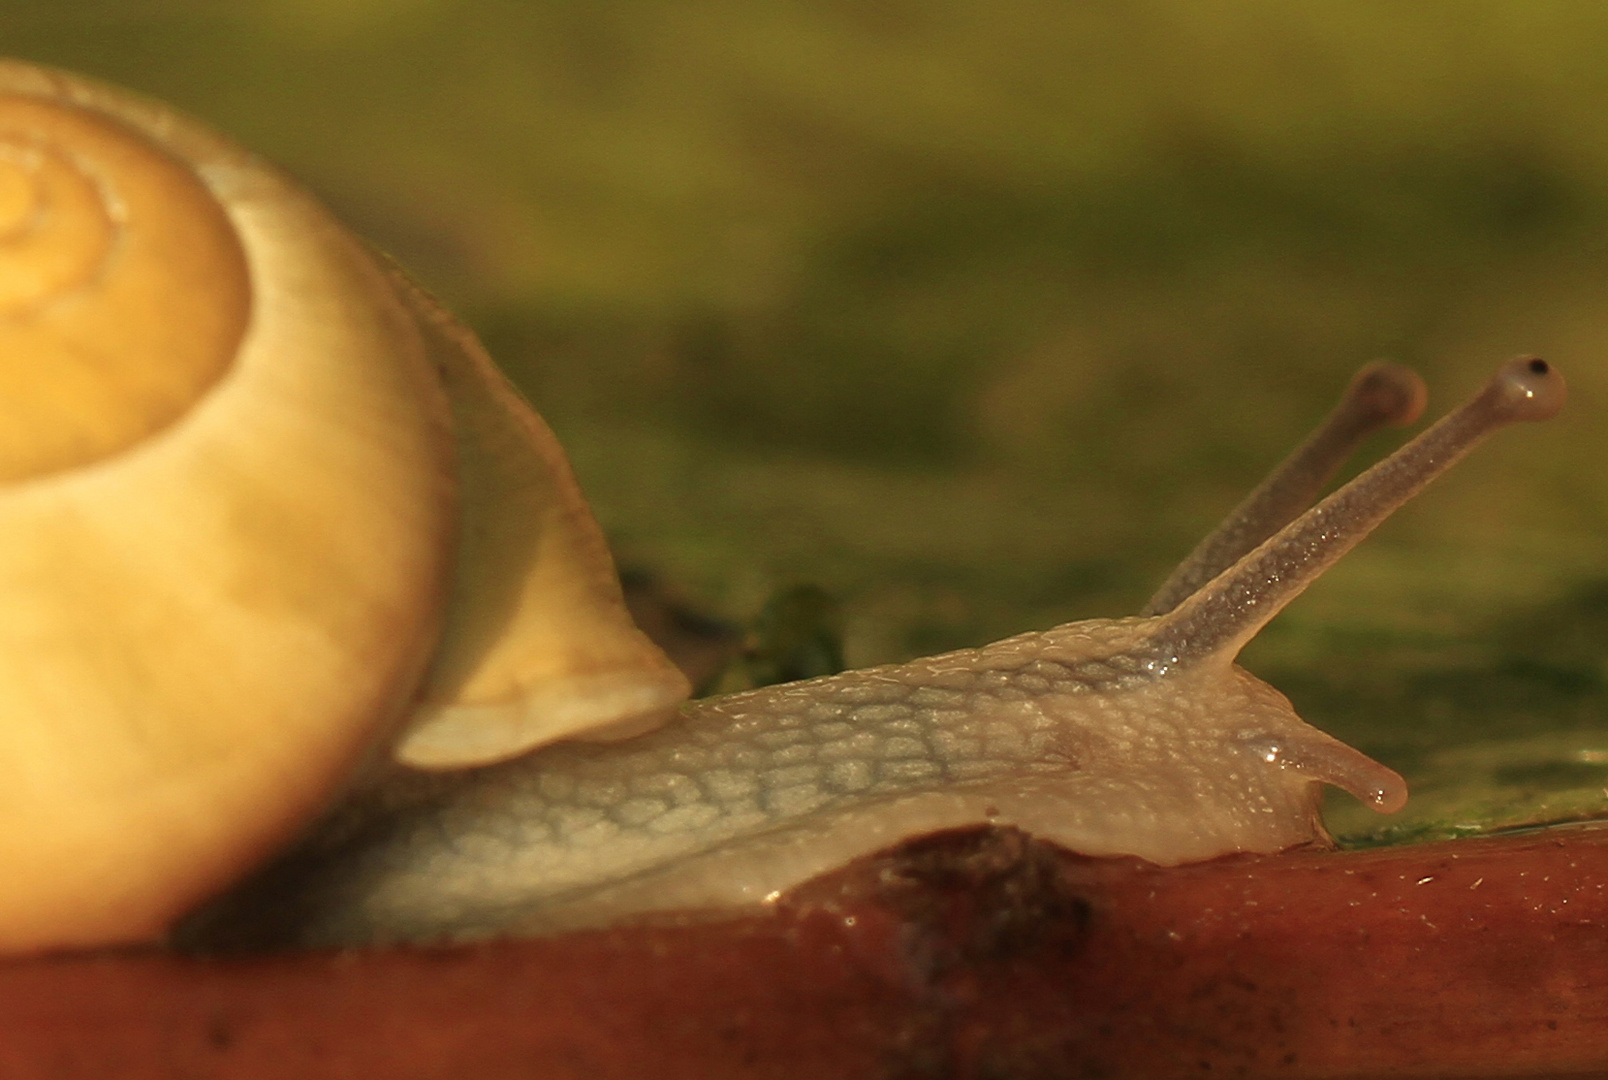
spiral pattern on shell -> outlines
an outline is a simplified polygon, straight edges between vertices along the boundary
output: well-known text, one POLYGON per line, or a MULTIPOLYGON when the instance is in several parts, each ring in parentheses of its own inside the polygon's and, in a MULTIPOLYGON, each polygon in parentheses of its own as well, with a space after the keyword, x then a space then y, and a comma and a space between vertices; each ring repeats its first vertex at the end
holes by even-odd
POLYGON ((16 480, 90 462, 126 448, 176 419, 227 371, 245 329, 251 304, 245 256, 225 213, 187 166, 116 120, 52 101, 9 94, 0 100, 0 481, 16 480))

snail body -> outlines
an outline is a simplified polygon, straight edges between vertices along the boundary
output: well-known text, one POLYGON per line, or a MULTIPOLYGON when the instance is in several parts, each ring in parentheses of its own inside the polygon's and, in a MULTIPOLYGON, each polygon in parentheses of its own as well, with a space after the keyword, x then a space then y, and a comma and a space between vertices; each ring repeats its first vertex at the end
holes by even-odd
POLYGON ((0 66, 0 260, 0 304, 31 349, 0 359, 0 406, 21 432, 0 453, 0 711, 0 859, 12 884, 0 900, 0 950, 151 939, 210 895, 225 894, 185 920, 178 937, 193 944, 327 944, 542 932, 673 910, 760 902, 855 856, 931 830, 983 821, 1012 824, 1090 855, 1136 855, 1162 865, 1325 842, 1316 794, 1330 782, 1387 811, 1407 797, 1400 776, 1302 722, 1281 695, 1233 664, 1239 649, 1312 579, 1497 425, 1557 412, 1562 380, 1541 360, 1511 362, 1471 402, 1311 510, 1304 509, 1361 434, 1418 415, 1423 386, 1400 368, 1366 369, 1325 427, 1183 564, 1139 618, 1079 622, 969 650, 675 707, 687 683, 627 618, 607 550, 551 433, 498 374, 472 337, 288 180, 189 121, 92 83, 19 63, 0 66), (178 296, 177 314, 147 317, 156 344, 125 351, 120 316, 67 317, 93 284, 136 269, 145 188, 205 204, 144 259, 164 272, 122 302, 144 312, 151 290, 178 296), (67 237, 106 265, 42 258, 35 233, 78 205, 101 208, 67 237))
POLYGON ((909 663, 854 671, 692 703, 662 729, 614 746, 558 744, 509 762, 421 783, 402 780, 373 802, 353 801, 326 830, 188 924, 182 937, 195 946, 314 945, 561 931, 673 911, 727 908, 772 900, 807 879, 909 837, 981 821, 1014 826, 1088 856, 1135 855, 1161 866, 1329 843, 1317 806, 1322 784, 1339 786, 1381 812, 1399 809, 1408 794, 1399 775, 1300 720, 1283 695, 1232 663, 1240 648, 1293 597, 1398 506, 1500 424, 1552 416, 1563 402, 1563 382, 1544 360, 1511 361, 1466 405, 1293 521, 1284 521, 1368 429, 1418 415, 1423 386, 1411 372, 1385 365, 1365 369, 1324 427, 1210 536, 1136 618, 1079 622, 909 663))

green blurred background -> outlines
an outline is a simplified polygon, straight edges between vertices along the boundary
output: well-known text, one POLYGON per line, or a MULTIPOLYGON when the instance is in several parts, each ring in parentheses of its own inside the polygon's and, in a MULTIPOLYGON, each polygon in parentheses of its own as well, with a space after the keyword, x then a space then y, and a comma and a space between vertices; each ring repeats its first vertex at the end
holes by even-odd
POLYGON ((848 662, 863 666, 1075 618, 1133 612, 1173 563, 1317 420, 1356 365, 1386 355, 1425 372, 1435 413, 1472 390, 1500 358, 1539 351, 1567 373, 1574 397, 1559 422, 1504 434, 1382 529, 1266 632, 1245 657, 1317 723, 1404 771, 1416 789, 1412 807, 1389 825, 1339 801, 1332 822, 1355 841, 1385 840, 1600 813, 1608 806, 1608 368, 1608 6, 1592 0, 1353 0, 1347 4, 1089 0, 5 0, 2 50, 123 83, 190 110, 288 167, 470 319, 558 431, 622 556, 701 609, 746 622, 785 585, 814 582, 843 605, 848 662))

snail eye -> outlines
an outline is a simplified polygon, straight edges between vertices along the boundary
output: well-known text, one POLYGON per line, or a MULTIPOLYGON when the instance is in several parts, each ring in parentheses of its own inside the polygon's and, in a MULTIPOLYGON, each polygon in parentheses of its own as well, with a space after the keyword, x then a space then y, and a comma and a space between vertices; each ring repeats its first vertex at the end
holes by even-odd
POLYGON ((1540 358, 1522 357, 1503 364, 1471 399, 1389 456, 1274 533, 1173 608, 1159 623, 1152 648, 1175 664, 1187 657, 1232 656, 1315 579, 1395 511, 1499 428, 1514 422, 1547 420, 1559 413, 1568 393, 1562 376, 1540 358))

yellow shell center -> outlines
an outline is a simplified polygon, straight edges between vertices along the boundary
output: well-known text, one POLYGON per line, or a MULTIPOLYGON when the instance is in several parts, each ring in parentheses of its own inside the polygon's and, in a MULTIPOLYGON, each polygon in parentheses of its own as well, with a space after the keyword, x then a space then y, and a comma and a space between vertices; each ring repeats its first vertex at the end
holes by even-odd
POLYGON ((227 215, 193 171, 136 133, 104 115, 29 97, 0 95, 0 481, 15 481, 85 464, 129 448, 182 416, 228 370, 250 315, 250 283, 243 252, 227 215))

